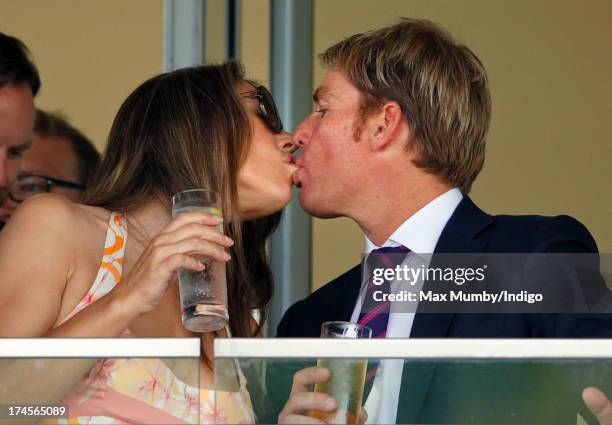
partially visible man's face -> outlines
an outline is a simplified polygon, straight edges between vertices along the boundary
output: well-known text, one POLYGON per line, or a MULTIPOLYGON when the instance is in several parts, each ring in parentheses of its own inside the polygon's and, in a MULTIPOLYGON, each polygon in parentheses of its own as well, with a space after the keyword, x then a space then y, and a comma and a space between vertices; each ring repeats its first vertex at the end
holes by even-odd
POLYGON ((35 108, 32 93, 28 84, 10 84, 0 87, 0 203, 6 190, 15 179, 20 165, 22 155, 29 146, 31 142, 35 116, 35 108))
MULTIPOLYGON (((31 147, 24 153, 18 175, 20 176, 31 175, 39 175, 51 177, 73 183, 79 183, 78 166, 78 159, 70 142, 63 138, 55 136, 44 137, 34 134, 31 147)), ((0 205, 0 222, 7 222, 14 210, 19 204, 7 197, 0 205)), ((53 193, 57 193, 65 196, 75 202, 79 202, 82 192, 75 189, 58 186, 53 186, 53 193)))
POLYGON ((322 218, 330 218, 344 215, 351 216, 350 211, 356 207, 354 195, 359 187, 359 182, 365 178, 363 170, 368 157, 368 143, 361 139, 355 139, 355 122, 359 115, 360 94, 356 87, 347 79, 341 71, 332 68, 327 73, 314 95, 314 111, 295 129, 293 141, 302 150, 297 162, 298 169, 294 174, 294 182, 300 189, 300 203, 309 214, 322 218))

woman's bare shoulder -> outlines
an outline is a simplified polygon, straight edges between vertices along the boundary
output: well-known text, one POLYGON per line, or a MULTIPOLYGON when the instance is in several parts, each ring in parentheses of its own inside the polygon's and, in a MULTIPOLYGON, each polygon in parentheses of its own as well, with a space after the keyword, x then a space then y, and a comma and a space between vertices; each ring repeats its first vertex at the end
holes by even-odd
POLYGON ((0 335, 41 335, 53 325, 57 319, 67 284, 76 271, 78 263, 92 251, 94 244, 100 244, 103 229, 101 211, 90 208, 84 208, 59 195, 45 194, 28 199, 18 207, 0 235, 0 252, 10 254, 0 256, 0 335), (36 316, 38 320, 26 320, 31 316, 36 316), (12 302, 20 299, 19 303, 12 302))
POLYGON ((98 229, 106 224, 110 213, 102 208, 81 205, 73 202, 62 196, 54 194, 43 194, 26 200, 18 207, 2 232, 3 239, 20 238, 35 239, 37 243, 51 242, 58 246, 66 247, 73 243, 82 241, 84 235, 90 235, 98 229))

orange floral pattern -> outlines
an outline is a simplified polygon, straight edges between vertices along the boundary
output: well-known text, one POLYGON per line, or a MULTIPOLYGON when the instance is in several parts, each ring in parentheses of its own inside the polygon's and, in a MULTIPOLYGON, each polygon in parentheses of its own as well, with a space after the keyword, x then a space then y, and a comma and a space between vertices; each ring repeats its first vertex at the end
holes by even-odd
MULTIPOLYGON (((71 416, 66 419, 46 420, 42 423, 49 425, 116 424, 201 424, 254 423, 255 419, 245 379, 240 375, 240 391, 235 393, 194 388, 179 380, 162 360, 154 358, 100 359, 60 403, 68 405, 71 416)), ((127 237, 127 223, 123 214, 112 212, 110 218, 101 265, 95 280, 88 292, 65 320, 98 300, 120 283, 127 237)), ((127 328, 123 333, 123 337, 133 336, 127 328)))

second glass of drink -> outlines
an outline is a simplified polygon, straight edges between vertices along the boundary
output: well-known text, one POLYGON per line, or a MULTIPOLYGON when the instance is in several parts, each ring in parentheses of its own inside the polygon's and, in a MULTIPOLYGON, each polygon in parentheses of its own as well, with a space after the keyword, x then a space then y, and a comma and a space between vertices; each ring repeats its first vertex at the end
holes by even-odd
MULTIPOLYGON (((326 382, 315 385, 314 391, 328 394, 336 399, 338 403, 337 409, 333 412, 313 411, 311 415, 329 424, 356 424, 360 414, 367 367, 367 359, 351 359, 323 358, 318 360, 317 366, 327 368, 330 372, 330 377, 326 382)), ((372 331, 370 327, 348 322, 326 322, 322 324, 321 338, 371 338, 372 331)))
MULTIPOLYGON (((204 257, 197 257, 205 266, 204 270, 199 272, 183 269, 179 270, 179 290, 182 313, 182 323, 185 328, 193 332, 208 332, 221 329, 228 324, 229 318, 227 304, 226 268, 225 263, 213 261, 204 257)), ((181 191, 172 197, 172 218, 183 212, 196 211, 204 211, 213 215, 222 216, 218 193, 210 190, 200 189, 181 191)), ((221 223, 217 230, 223 233, 223 227, 221 223)))

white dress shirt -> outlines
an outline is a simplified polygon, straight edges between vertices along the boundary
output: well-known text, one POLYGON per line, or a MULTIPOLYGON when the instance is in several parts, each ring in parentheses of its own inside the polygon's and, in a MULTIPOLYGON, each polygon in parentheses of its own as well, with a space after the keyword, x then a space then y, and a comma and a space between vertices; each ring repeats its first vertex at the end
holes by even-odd
MULTIPOLYGON (((442 232, 448 221, 463 197, 459 189, 453 188, 433 200, 410 217, 383 243, 382 247, 392 247, 402 245, 408 248, 411 252, 405 260, 405 264, 418 260, 415 254, 432 254, 442 232)), ((365 404, 368 415, 367 424, 381 423, 391 424, 396 422, 397 413, 404 361, 400 359, 384 360, 378 370, 369 396, 365 404)), ((393 310, 396 303, 392 303, 386 334, 386 338, 409 338, 415 315, 414 313, 401 313, 393 310)), ((361 308, 363 299, 366 293, 368 277, 366 275, 350 321, 357 323, 361 308)), ((365 236, 365 251, 368 255, 373 250, 379 248, 365 236)), ((397 290, 399 286, 397 281, 391 284, 391 291, 397 290)))

